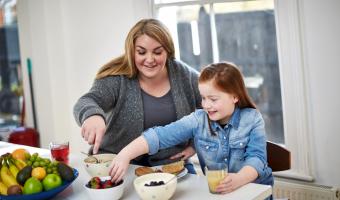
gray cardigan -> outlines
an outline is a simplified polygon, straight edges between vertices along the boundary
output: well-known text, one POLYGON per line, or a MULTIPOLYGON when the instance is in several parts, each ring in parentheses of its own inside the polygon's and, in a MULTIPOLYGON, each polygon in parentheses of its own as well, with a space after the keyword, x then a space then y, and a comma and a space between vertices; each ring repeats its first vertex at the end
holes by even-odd
MULTIPOLYGON (((74 116, 79 126, 89 117, 93 115, 102 115, 106 122, 107 129, 99 149, 101 153, 105 152, 118 153, 124 147, 134 139, 141 135, 144 130, 143 123, 144 119, 143 114, 143 105, 140 86, 137 78, 131 78, 121 75, 110 76, 97 80, 95 80, 90 91, 81 97, 74 106, 74 116)), ((171 87, 171 91, 176 110, 177 120, 192 112, 197 108, 200 107, 201 99, 198 89, 198 72, 181 62, 176 60, 170 60, 167 64, 171 87)), ((148 161, 151 166, 156 165, 170 163, 169 157, 183 150, 186 146, 182 144, 161 151, 151 156, 148 156, 148 161)))

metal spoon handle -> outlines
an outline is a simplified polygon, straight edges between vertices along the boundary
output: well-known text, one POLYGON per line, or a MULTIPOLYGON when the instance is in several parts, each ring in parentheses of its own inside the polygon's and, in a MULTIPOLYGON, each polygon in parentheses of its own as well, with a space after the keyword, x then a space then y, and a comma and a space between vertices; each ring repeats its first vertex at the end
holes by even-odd
POLYGON ((94 156, 82 151, 80 152, 88 156, 89 157, 93 158, 97 164, 98 162, 99 164, 99 160, 95 157, 94 156))
POLYGON ((81 151, 81 153, 86 155, 89 156, 90 156, 88 153, 81 151))
POLYGON ((178 177, 176 175, 174 176, 164 183, 165 186, 167 184, 176 178, 178 177))

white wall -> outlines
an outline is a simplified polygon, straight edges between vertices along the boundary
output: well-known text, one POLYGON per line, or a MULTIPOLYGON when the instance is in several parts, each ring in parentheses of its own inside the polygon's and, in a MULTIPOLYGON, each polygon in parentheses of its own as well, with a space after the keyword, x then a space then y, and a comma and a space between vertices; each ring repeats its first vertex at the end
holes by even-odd
POLYGON ((310 102, 312 109, 311 113, 312 129, 312 138, 314 143, 311 146, 315 168, 315 178, 318 183, 329 185, 336 185, 340 186, 340 177, 339 173, 340 165, 340 158, 339 154, 340 150, 340 125, 339 121, 340 105, 340 93, 338 87, 340 84, 340 69, 339 65, 340 51, 340 24, 338 19, 340 19, 340 1, 336 0, 328 0, 324 1, 314 0, 303 0, 301 4, 301 24, 303 33, 302 38, 305 44, 306 72, 307 81, 309 82, 310 92, 310 102))
MULTIPOLYGON (((139 20, 151 16, 147 0, 136 1, 130 0, 121 1, 115 0, 86 1, 82 0, 60 0, 50 1, 38 0, 32 1, 18 0, 18 13, 21 59, 25 61, 28 57, 32 59, 34 93, 37 115, 42 147, 48 147, 48 143, 53 140, 69 140, 71 144, 71 151, 88 150, 88 145, 80 138, 80 130, 74 120, 72 112, 73 106, 77 99, 89 89, 99 67, 113 58, 123 53, 125 37, 130 28, 139 20)), ((24 77, 25 91, 29 91, 27 77, 24 77)), ((26 103, 30 105, 30 95, 25 92, 26 103)), ((32 117, 28 116, 27 124, 32 126, 32 117)), ((26 64, 23 62, 24 73, 27 74, 26 64)), ((32 113, 29 107, 28 113, 32 113)))
MULTIPOLYGON (((72 151, 86 150, 87 146, 80 137, 79 129, 75 123, 72 114, 72 108, 76 100, 89 89, 95 74, 99 67, 113 57, 122 53, 125 36, 132 25, 142 17, 150 17, 151 12, 148 6, 148 0, 137 1, 131 0, 120 1, 110 0, 91 1, 81 0, 61 0, 50 1, 38 0, 32 1, 18 0, 18 8, 20 43, 23 61, 28 57, 32 57, 36 104, 38 115, 42 146, 47 147, 48 142, 55 139, 67 139, 71 141, 72 151)), ((336 88, 340 83, 339 75, 340 69, 338 60, 340 49, 340 25, 338 21, 340 17, 340 1, 336 0, 299 0, 301 21, 302 39, 304 46, 303 52, 306 69, 306 81, 310 90, 310 96, 312 129, 311 135, 312 139, 312 154, 315 171, 315 183, 329 185, 340 185, 340 176, 337 175, 340 167, 340 147, 338 143, 340 139, 340 124, 337 115, 340 111, 340 95, 336 88)), ((27 78, 25 78, 25 91, 29 91, 27 87, 27 78)), ((29 99, 28 93, 24 96, 29 99)), ((29 124, 33 124, 30 119, 29 124)))

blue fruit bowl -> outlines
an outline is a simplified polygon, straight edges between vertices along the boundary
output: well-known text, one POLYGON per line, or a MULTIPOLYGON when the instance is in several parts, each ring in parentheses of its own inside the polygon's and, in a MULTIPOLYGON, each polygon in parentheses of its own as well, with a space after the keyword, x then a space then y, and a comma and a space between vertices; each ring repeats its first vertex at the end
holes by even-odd
POLYGON ((9 195, 11 196, 0 195, 0 200, 42 200, 49 199, 55 196, 61 192, 65 189, 78 177, 79 173, 76 169, 73 169, 74 175, 74 179, 71 181, 63 181, 63 184, 60 186, 56 188, 46 191, 40 192, 40 193, 25 195, 9 195))

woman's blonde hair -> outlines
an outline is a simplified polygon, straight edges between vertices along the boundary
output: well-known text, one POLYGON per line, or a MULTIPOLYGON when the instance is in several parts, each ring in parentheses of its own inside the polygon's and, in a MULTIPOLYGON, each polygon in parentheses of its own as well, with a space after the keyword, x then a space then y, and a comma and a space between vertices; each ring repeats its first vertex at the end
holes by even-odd
POLYGON ((125 41, 125 53, 122 55, 112 60, 100 68, 96 76, 96 80, 102 78, 112 75, 125 75, 130 78, 137 76, 138 72, 135 63, 135 43, 136 39, 144 34, 152 38, 161 44, 166 51, 168 56, 167 59, 173 59, 175 54, 174 46, 172 38, 169 31, 163 23, 158 20, 154 19, 143 19, 136 23, 132 28, 128 34, 125 41))

